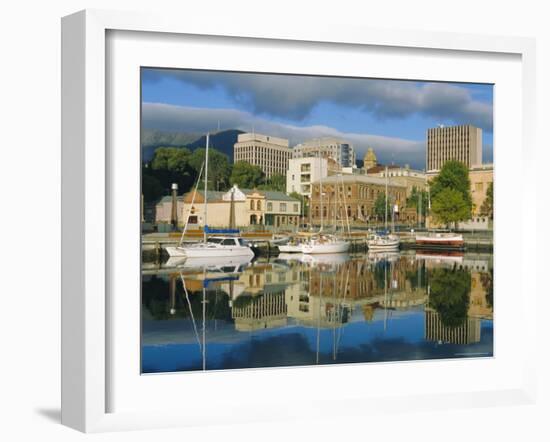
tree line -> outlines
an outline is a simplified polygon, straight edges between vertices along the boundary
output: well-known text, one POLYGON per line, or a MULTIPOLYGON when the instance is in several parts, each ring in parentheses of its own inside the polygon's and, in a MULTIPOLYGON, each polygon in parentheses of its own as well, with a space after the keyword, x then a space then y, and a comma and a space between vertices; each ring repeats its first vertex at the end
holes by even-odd
MULTIPOLYGON (((142 193, 146 202, 153 202, 170 193, 172 184, 177 183, 180 194, 191 191, 197 182, 199 174, 205 160, 206 148, 198 148, 192 151, 185 147, 158 147, 155 152, 151 161, 142 163, 142 193)), ((208 190, 217 191, 227 191, 235 184, 241 188, 266 190, 285 191, 286 185, 286 176, 276 174, 268 179, 260 167, 244 162, 231 163, 227 155, 213 148, 209 148, 208 169, 208 190)), ((199 184, 200 189, 204 189, 204 170, 199 184)))

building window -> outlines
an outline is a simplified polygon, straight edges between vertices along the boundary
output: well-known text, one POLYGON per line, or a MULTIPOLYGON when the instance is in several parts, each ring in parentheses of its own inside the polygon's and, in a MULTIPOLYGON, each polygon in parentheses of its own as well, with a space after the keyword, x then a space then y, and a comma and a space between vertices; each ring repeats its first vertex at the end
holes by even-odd
POLYGON ((250 203, 250 210, 254 210, 254 200, 251 200, 250 203))
POLYGON ((299 206, 298 204, 294 204, 294 212, 298 212, 299 210, 299 206))
POLYGON ((272 202, 268 202, 267 205, 267 211, 271 211, 273 210, 273 206, 272 208, 273 205, 272 202))
POLYGON ((261 202, 259 199, 257 202, 257 209, 258 211, 261 210, 261 202))
POLYGON ((282 212, 286 212, 287 208, 286 203, 280 203, 280 211, 282 212))

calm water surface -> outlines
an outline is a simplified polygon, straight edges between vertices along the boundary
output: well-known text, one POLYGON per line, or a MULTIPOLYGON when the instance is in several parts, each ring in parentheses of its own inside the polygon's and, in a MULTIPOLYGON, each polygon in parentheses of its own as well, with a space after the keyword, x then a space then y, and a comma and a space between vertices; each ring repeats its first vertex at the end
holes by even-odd
POLYGON ((143 263, 142 276, 142 373, 265 367, 493 356, 493 277, 492 254, 454 254, 401 252, 376 254, 308 256, 302 255, 280 255, 276 258, 245 261, 234 259, 207 261, 166 262, 160 265, 143 263))

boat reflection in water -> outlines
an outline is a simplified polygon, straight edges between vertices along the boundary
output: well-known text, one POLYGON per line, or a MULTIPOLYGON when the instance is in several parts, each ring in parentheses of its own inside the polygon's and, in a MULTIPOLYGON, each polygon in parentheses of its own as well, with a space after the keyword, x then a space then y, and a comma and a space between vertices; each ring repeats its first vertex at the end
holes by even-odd
POLYGON ((406 252, 372 252, 367 254, 304 255, 292 254, 254 261, 228 257, 207 262, 199 261, 168 262, 156 268, 144 265, 142 280, 142 369, 144 373, 365 362, 493 356, 493 323, 492 254, 468 254, 452 255, 406 252))

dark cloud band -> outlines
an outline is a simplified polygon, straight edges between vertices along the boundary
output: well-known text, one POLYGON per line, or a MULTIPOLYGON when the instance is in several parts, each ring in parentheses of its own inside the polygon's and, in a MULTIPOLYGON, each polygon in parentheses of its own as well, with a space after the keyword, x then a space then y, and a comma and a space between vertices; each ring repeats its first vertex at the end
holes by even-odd
POLYGON ((203 89, 221 88, 237 103, 250 110, 251 114, 286 118, 301 121, 321 102, 325 101, 344 106, 350 106, 372 114, 380 119, 395 118, 405 118, 416 114, 433 118, 452 124, 472 124, 488 132, 493 132, 493 110, 491 102, 477 100, 468 88, 457 84, 428 82, 350 78, 265 74, 235 73, 202 71, 149 69, 143 72, 143 82, 155 82, 167 76, 203 89))

